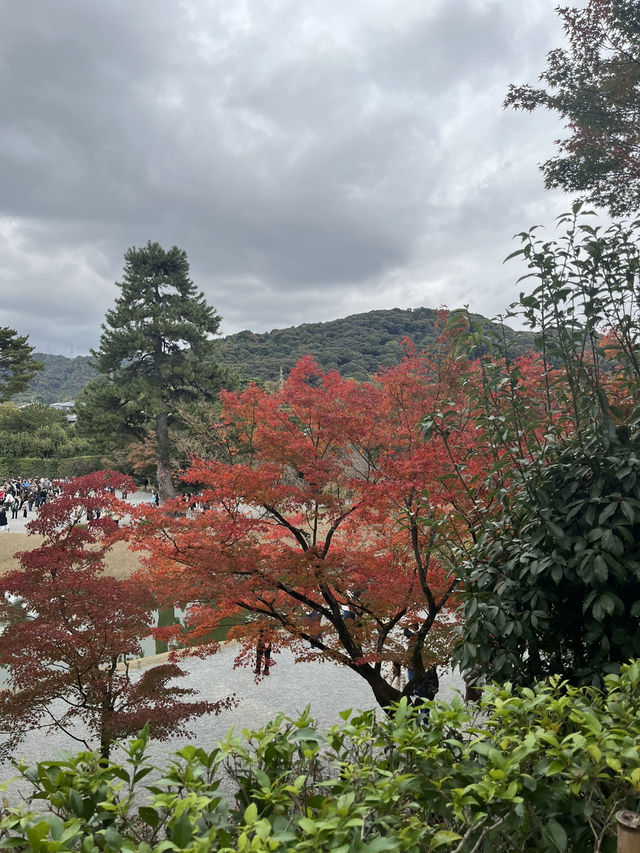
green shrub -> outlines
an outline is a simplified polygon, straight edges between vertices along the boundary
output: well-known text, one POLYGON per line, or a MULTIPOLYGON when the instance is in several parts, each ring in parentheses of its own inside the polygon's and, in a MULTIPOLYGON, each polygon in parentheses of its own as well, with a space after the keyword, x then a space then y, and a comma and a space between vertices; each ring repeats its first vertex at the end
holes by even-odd
POLYGON ((20 457, 0 457, 0 480, 18 476, 27 478, 42 477, 47 477, 51 479, 79 476, 104 468, 102 457, 92 455, 66 458, 20 457))
POLYGON ((177 752, 167 768, 152 768, 145 755, 146 733, 125 747, 126 762, 102 764, 92 753, 18 769, 33 788, 32 799, 48 805, 48 812, 16 807, 7 811, 0 825, 0 848, 38 851, 117 850, 156 853, 167 850, 204 851, 339 851, 469 851, 615 851, 614 814, 619 809, 637 810, 640 787, 640 661, 624 666, 620 675, 606 676, 604 690, 574 687, 557 680, 518 690, 510 685, 487 688, 476 716, 461 700, 427 703, 431 713, 428 722, 403 701, 391 718, 377 719, 374 712, 342 714, 344 722, 325 733, 319 732, 306 712, 296 721, 280 715, 261 730, 229 735, 211 751, 191 745, 177 752), (143 800, 140 789, 144 779, 148 800, 143 800), (223 778, 232 788, 221 791, 223 778))
POLYGON ((634 428, 589 436, 585 431, 580 440, 548 445, 533 465, 526 483, 514 489, 509 506, 505 504, 500 520, 486 523, 461 570, 465 582, 464 641, 457 654, 461 669, 499 682, 510 681, 525 685, 555 674, 576 684, 599 684, 604 673, 617 671, 623 662, 640 655, 640 551, 640 431, 634 428))
POLYGON ((85 475, 105 468, 102 456, 90 455, 57 459, 57 477, 64 479, 85 475))

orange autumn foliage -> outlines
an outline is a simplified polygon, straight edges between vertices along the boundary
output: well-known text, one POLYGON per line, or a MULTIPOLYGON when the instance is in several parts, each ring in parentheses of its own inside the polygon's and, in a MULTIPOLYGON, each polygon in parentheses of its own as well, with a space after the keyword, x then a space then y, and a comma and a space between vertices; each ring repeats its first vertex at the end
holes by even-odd
MULTIPOLYGON (((187 639, 203 641, 222 619, 243 614, 248 617, 229 634, 243 643, 239 661, 249 663, 258 634, 267 632, 275 649, 289 646, 300 660, 323 657, 351 668, 368 682, 381 706, 413 692, 433 666, 447 662, 456 633, 455 597, 458 581, 447 559, 447 541, 468 536, 474 511, 492 499, 484 485, 491 447, 477 423, 477 407, 471 389, 482 381, 478 366, 454 356, 445 334, 435 355, 419 354, 409 347, 403 363, 382 372, 371 382, 359 384, 332 371, 324 373, 309 355, 299 361, 280 390, 270 394, 254 384, 242 392, 222 392, 222 414, 208 436, 215 457, 195 457, 182 479, 200 496, 197 510, 185 514, 183 501, 168 502, 161 508, 142 507, 136 545, 150 552, 143 577, 165 602, 190 602, 187 639), (415 677, 404 686, 392 682, 393 664, 411 668, 415 677), (436 425, 426 438, 420 427, 426 418, 436 425), (409 636, 412 624, 418 623, 417 635, 409 636)), ((539 362, 524 362, 520 389, 532 408, 545 409, 539 362)))

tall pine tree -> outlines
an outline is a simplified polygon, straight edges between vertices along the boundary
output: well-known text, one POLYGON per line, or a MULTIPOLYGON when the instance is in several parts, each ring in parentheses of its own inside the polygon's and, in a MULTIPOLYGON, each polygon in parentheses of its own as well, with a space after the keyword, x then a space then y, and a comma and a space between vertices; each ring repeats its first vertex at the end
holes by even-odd
POLYGON ((45 366, 32 358, 33 347, 28 345, 28 336, 19 336, 16 330, 6 327, 0 327, 0 402, 6 402, 14 395, 26 389, 34 375, 45 366))
MULTIPOLYGON (((123 280, 117 284, 121 291, 113 309, 107 312, 98 350, 92 351, 95 365, 102 375, 102 394, 85 401, 94 407, 99 399, 110 400, 108 415, 103 422, 105 429, 116 432, 121 418, 123 431, 131 433, 131 414, 134 408, 145 418, 135 418, 137 430, 145 420, 155 431, 157 454, 157 481, 160 501, 176 495, 171 473, 169 446, 169 423, 178 403, 192 400, 213 399, 221 388, 223 373, 214 361, 214 336, 218 329, 220 318, 191 280, 186 252, 174 246, 166 252, 158 243, 149 241, 144 248, 131 247, 126 253, 123 280), (110 392, 105 395, 105 384, 110 392)), ((95 430, 101 414, 94 411, 91 419, 95 430)))

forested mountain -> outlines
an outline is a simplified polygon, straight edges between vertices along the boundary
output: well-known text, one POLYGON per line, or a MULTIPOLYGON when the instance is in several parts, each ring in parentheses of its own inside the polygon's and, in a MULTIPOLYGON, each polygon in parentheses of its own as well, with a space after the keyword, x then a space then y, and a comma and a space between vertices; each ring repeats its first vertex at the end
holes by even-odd
POLYGON ((97 376, 97 372, 89 365, 90 356, 79 356, 71 358, 60 355, 34 353, 33 358, 44 363, 44 369, 35 375, 28 389, 12 398, 13 402, 18 404, 38 402, 47 404, 74 400, 89 381, 97 376))
MULTIPOLYGON (((376 373, 380 368, 398 363, 403 355, 403 338, 407 337, 420 349, 428 348, 438 334, 436 327, 438 311, 423 307, 414 309, 377 310, 323 323, 304 324, 260 334, 244 331, 221 340, 219 346, 219 361, 232 369, 240 370, 245 378, 267 381, 277 381, 281 368, 284 376, 301 356, 311 353, 324 369, 336 368, 344 376, 363 380, 376 373)), ((514 332, 508 328, 506 332, 512 356, 533 348, 533 336, 525 332, 514 332)), ((472 315, 485 329, 495 325, 479 315, 472 315)))
MULTIPOLYGON (((258 334, 247 330, 220 339, 216 358, 222 365, 240 373, 244 378, 262 381, 278 381, 281 370, 284 376, 301 356, 312 353, 324 369, 335 368, 343 375, 363 380, 377 372, 380 367, 397 364, 403 354, 403 338, 408 337, 420 349, 427 348, 436 337, 437 310, 423 308, 377 310, 327 322, 307 324, 258 334)), ((75 358, 35 353, 35 357, 45 363, 45 369, 34 378, 28 391, 14 398, 15 403, 72 401, 96 372, 89 366, 90 356, 79 356, 75 358)), ((520 354, 533 346, 531 333, 515 332, 508 329, 506 333, 512 355, 520 354)), ((474 319, 487 328, 493 325, 490 320, 474 314, 474 319)))

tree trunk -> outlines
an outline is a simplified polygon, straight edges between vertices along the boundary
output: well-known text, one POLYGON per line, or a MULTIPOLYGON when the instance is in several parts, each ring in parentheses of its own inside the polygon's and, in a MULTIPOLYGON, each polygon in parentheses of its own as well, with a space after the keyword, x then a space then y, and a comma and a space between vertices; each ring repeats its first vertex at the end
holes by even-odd
POLYGON ((640 853, 640 814, 627 811, 620 811, 616 813, 617 825, 617 853, 640 853))
POLYGON ((166 412, 156 414, 157 469, 157 482, 159 499, 161 503, 176 496, 176 491, 171 476, 170 460, 169 457, 168 420, 166 412))
MULTIPOLYGON (((371 688, 375 698, 378 704, 386 713, 391 714, 390 707, 393 703, 399 702, 403 695, 407 695, 405 692, 397 689, 387 682, 383 676, 377 673, 370 665, 352 667, 359 675, 365 679, 371 688)), ((434 695, 438 693, 437 676, 436 681, 434 695)), ((425 700, 418 698, 416 702, 421 703, 425 700)), ((423 672, 422 679, 429 674, 423 672)), ((418 685, 421 679, 419 677, 418 685)))
POLYGON ((101 762, 103 765, 107 763, 110 757, 111 739, 108 733, 109 731, 108 721, 112 713, 108 707, 108 701, 105 699, 102 704, 103 704, 101 715, 100 728, 100 750, 101 762))
POLYGON ((398 702, 402 696, 402 692, 392 686, 380 675, 375 672, 371 666, 354 667, 355 671, 366 680, 371 688, 377 703, 382 708, 387 712, 392 703, 398 702))

